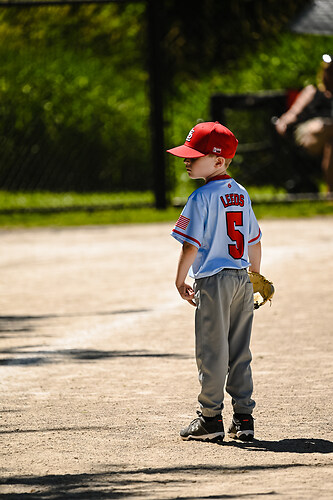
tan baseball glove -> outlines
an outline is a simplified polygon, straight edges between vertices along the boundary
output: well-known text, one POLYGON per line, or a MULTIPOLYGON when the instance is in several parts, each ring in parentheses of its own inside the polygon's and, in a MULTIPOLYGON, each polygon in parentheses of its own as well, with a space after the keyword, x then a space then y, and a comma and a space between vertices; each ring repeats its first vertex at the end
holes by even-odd
POLYGON ((262 306, 268 301, 271 301, 275 290, 272 282, 268 280, 262 275, 259 273, 248 271, 249 277, 251 281, 253 286, 254 296, 254 309, 257 309, 262 306))

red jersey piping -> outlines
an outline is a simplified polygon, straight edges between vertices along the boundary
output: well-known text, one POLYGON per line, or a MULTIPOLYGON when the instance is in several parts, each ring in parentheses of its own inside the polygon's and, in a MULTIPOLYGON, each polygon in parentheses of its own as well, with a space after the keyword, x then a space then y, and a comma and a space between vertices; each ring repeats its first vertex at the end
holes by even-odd
POLYGON ((206 180, 206 184, 212 181, 221 180, 231 179, 231 177, 229 175, 225 174, 221 175, 218 175, 212 178, 207 181, 206 180))
POLYGON ((261 235, 261 230, 259 230, 259 234, 256 236, 258 237, 256 237, 251 240, 249 240, 248 244, 252 243, 258 239, 261 235))
POLYGON ((194 238, 183 233, 175 229, 173 229, 173 233, 174 231, 175 233, 180 235, 196 243, 201 247, 201 245, 199 241, 194 238))

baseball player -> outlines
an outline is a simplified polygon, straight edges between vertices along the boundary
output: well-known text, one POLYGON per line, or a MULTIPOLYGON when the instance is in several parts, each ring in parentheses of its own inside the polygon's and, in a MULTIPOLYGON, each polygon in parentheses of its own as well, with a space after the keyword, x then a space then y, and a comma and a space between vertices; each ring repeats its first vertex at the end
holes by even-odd
POLYGON ((172 236, 182 244, 176 277, 176 286, 181 297, 196 307, 195 319, 196 359, 201 389, 198 399, 200 410, 197 417, 180 432, 182 439, 211 440, 224 440, 224 429, 222 415, 225 383, 226 390, 232 399, 233 419, 229 431, 231 437, 246 440, 253 440, 254 430, 252 412, 256 403, 251 399, 253 388, 251 369, 250 341, 253 317, 253 287, 248 276, 247 269, 260 273, 261 249, 261 231, 251 206, 251 202, 247 191, 226 173, 235 154, 238 142, 233 133, 218 122, 204 122, 196 125, 189 133, 184 144, 166 151, 183 159, 190 179, 204 178, 206 183, 191 194, 172 232, 172 236), (195 280, 193 289, 186 281, 188 272, 195 280))

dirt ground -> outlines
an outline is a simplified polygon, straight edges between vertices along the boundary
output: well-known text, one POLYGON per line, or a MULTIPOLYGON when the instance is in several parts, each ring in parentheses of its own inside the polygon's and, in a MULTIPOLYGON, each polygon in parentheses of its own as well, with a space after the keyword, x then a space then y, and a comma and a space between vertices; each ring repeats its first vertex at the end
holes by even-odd
MULTIPOLYGON (((8 499, 117 499, 121 498, 168 499, 276 498, 329 499, 333 498, 332 459, 333 453, 332 354, 333 307, 332 300, 333 266, 333 218, 261 221, 263 249, 262 273, 274 280, 276 292, 272 305, 256 311, 252 344, 256 408, 255 412, 256 440, 249 444, 236 442, 227 437, 222 444, 181 441, 178 431, 195 417, 199 387, 194 356, 194 309, 179 298, 173 283, 180 245, 168 235, 173 224, 167 224, 1 231, 0 265, 1 269, 0 360, 1 404, 0 412, 1 472, 0 497, 8 499)), ((225 428, 231 421, 231 404, 227 395, 224 413, 225 428)))

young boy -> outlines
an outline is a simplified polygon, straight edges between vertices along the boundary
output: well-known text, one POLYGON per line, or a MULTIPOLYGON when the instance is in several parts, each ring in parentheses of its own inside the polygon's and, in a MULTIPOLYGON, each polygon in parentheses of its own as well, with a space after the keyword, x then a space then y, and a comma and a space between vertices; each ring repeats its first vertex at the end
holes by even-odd
POLYGON ((251 398, 253 387, 250 364, 251 360, 250 341, 253 317, 253 287, 248 276, 247 269, 260 273, 261 249, 261 232, 251 206, 251 202, 247 191, 226 173, 236 150, 238 142, 233 133, 218 122, 204 122, 197 125, 189 132, 184 145, 166 151, 183 159, 189 178, 196 179, 203 178, 207 182, 190 196, 172 232, 172 236, 182 244, 176 277, 176 286, 181 297, 196 307, 195 321, 196 357, 201 391, 198 397, 200 408, 198 415, 180 434, 182 439, 213 440, 223 440, 224 434, 222 415, 225 382, 227 392, 231 396, 234 415, 229 432, 231 437, 247 441, 253 439, 254 433, 252 413, 255 403, 251 398), (194 289, 185 282, 189 269, 191 277, 195 279, 194 289))

